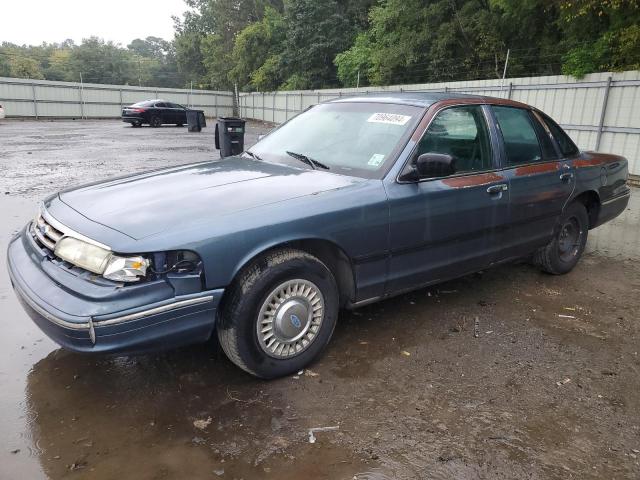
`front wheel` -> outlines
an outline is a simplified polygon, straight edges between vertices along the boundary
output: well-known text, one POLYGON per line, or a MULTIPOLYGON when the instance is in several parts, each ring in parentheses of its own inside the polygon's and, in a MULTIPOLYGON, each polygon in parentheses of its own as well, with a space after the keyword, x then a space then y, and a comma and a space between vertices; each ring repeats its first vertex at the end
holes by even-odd
POLYGON ((558 228, 548 245, 538 250, 534 256, 534 263, 547 273, 558 275, 567 273, 575 267, 584 251, 587 239, 589 226, 589 217, 584 204, 576 202, 568 206, 560 219, 558 228))
POLYGON ((162 125, 162 121, 160 117, 158 116, 152 116, 150 120, 150 126, 154 128, 157 128, 161 126, 162 125))
POLYGON ((305 367, 317 357, 328 343, 335 327, 338 315, 339 299, 337 286, 331 271, 317 258, 304 252, 291 249, 283 249, 266 254, 254 262, 240 274, 238 279, 231 285, 229 293, 223 305, 217 328, 220 343, 228 358, 239 367, 257 377, 269 379, 291 374, 305 367))

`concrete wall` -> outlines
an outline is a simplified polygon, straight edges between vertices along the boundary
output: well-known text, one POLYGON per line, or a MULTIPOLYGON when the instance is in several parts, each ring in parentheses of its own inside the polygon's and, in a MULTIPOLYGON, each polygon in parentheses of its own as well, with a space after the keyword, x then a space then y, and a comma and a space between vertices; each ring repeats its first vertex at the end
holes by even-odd
POLYGON ((347 89, 337 89, 313 91, 296 91, 240 94, 240 114, 245 117, 279 123, 284 122, 309 106, 330 99, 364 93, 392 91, 446 91, 509 98, 532 105, 547 113, 564 127, 581 149, 603 151, 624 155, 629 161, 631 174, 640 175, 640 71, 591 74, 580 80, 566 76, 549 76, 507 79, 504 83, 500 80, 488 80, 347 89))
POLYGON ((21 79, 0 77, 0 102, 3 106, 7 117, 58 118, 99 118, 120 117, 122 107, 139 101, 160 98, 204 111, 207 117, 230 116, 233 112, 233 94, 229 92, 175 89, 79 83, 21 79))

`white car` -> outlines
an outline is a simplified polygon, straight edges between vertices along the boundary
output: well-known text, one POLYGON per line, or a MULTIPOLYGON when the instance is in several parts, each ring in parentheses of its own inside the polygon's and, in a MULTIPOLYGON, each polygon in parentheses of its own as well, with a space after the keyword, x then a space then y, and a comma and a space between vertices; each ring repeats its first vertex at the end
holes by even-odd
POLYGON ((5 117, 5 112, 2 104, 0 104, 0 119, 4 119, 5 117))

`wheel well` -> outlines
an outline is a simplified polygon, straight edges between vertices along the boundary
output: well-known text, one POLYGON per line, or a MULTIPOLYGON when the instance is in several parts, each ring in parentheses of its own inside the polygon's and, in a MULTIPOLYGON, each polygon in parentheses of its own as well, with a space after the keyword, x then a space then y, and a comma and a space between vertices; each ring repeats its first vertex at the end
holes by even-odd
POLYGON ((589 229, 593 228, 596 224, 599 216, 600 210, 601 205, 599 195, 595 191, 591 190, 582 193, 573 200, 583 204, 587 210, 589 218, 589 229))
POLYGON ((257 258, 275 250, 286 248, 293 248, 307 253, 316 257, 328 267, 333 274, 337 283, 340 299, 340 306, 343 307, 350 301, 355 300, 355 278, 353 268, 350 259, 342 249, 330 241, 318 239, 303 239, 279 244, 259 253, 248 261, 240 268, 236 277, 241 272, 257 258))

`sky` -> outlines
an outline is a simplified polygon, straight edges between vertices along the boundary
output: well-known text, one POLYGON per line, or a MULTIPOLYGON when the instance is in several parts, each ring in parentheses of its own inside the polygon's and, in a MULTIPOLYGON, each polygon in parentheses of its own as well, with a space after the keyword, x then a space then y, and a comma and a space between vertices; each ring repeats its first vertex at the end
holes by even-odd
POLYGON ((70 37, 77 43, 90 36, 97 36, 126 46, 133 39, 155 36, 170 40, 174 35, 172 15, 180 15, 188 9, 183 0, 4 0, 0 0, 0 43, 6 41, 20 45, 25 44, 38 45, 44 42, 61 42, 70 37))

